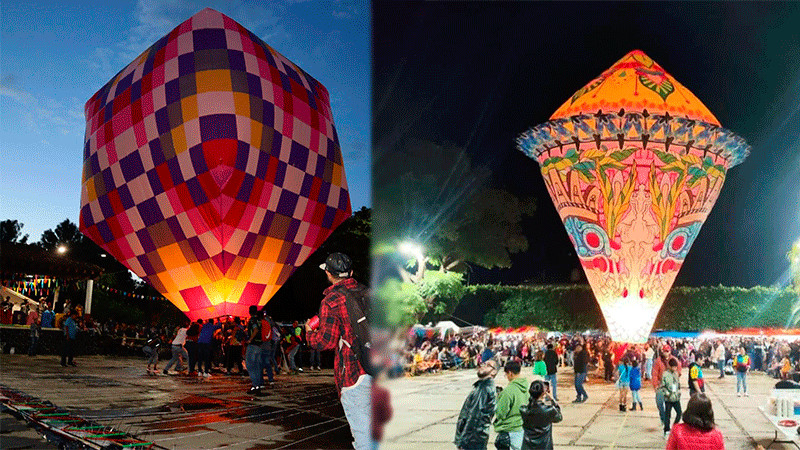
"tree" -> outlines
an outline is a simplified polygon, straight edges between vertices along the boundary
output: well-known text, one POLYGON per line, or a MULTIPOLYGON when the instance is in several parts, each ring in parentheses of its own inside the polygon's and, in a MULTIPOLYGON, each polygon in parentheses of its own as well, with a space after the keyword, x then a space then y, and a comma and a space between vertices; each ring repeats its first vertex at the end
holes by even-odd
POLYGON ((796 325, 800 319, 800 238, 792 244, 792 247, 786 256, 790 263, 790 269, 793 282, 793 290, 796 295, 796 299, 793 305, 792 310, 791 322, 796 325))
POLYGON ((791 249, 787 254, 787 258, 790 262, 791 273, 792 273, 794 285, 795 290, 800 294, 800 240, 797 240, 793 245, 791 249))
POLYGON ((25 225, 16 220, 4 220, 0 222, 0 243, 18 243, 23 244, 27 243, 29 234, 21 235, 21 231, 24 226, 25 225))
POLYGON ((305 320, 318 312, 323 290, 330 285, 323 272, 319 267, 331 252, 341 252, 347 254, 353 262, 353 275, 360 283, 369 284, 371 273, 370 247, 372 226, 371 209, 363 207, 337 227, 320 247, 295 271, 267 304, 267 310, 274 318, 282 320, 305 320))
POLYGON ((376 246, 388 246, 405 239, 412 239, 424 245, 430 261, 446 270, 463 270, 465 261, 489 268, 511 266, 510 254, 526 250, 528 243, 520 224, 523 216, 534 214, 534 203, 532 199, 522 199, 499 186, 492 185, 488 168, 474 164, 464 149, 450 145, 440 145, 420 140, 407 146, 384 163, 377 161, 373 169, 376 222, 376 246))
POLYGON ((81 247, 87 239, 81 234, 77 225, 73 223, 67 218, 56 226, 54 230, 50 229, 44 231, 38 244, 41 247, 46 250, 54 250, 61 245, 65 245, 69 249, 81 247))
POLYGON ((48 251, 53 251, 61 245, 66 246, 70 258, 93 264, 102 267, 106 273, 126 272, 128 269, 105 252, 101 247, 85 236, 80 232, 78 226, 66 218, 53 229, 49 229, 43 232, 40 240, 36 245, 48 251))

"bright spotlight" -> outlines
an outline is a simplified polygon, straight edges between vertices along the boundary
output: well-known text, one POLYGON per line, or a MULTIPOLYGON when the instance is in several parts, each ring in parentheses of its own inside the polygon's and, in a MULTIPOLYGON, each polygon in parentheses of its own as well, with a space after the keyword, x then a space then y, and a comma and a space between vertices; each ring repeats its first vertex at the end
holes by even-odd
POLYGON ((399 252, 405 255, 414 257, 418 259, 423 259, 423 254, 424 248, 416 242, 410 241, 402 241, 398 246, 399 252))
POLYGON ((59 254, 63 254, 67 252, 68 249, 66 245, 61 245, 57 247, 57 251, 59 254))

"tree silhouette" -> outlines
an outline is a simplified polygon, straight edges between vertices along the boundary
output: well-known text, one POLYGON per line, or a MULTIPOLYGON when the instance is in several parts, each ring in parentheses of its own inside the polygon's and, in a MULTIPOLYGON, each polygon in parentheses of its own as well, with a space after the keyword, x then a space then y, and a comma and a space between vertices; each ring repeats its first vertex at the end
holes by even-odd
POLYGON ((24 225, 20 222, 16 220, 4 220, 0 222, 0 243, 17 243, 26 244, 29 236, 28 234, 21 235, 21 231, 24 225))
POLYGON ((53 229, 48 229, 43 232, 38 245, 46 250, 54 250, 61 245, 65 245, 69 250, 80 249, 83 244, 87 239, 79 232, 78 226, 66 218, 53 229))
POLYGON ((375 203, 376 245, 389 247, 405 239, 414 240, 425 247, 425 252, 430 261, 446 270, 463 270, 465 261, 487 268, 506 268, 511 266, 510 254, 525 251, 529 245, 520 224, 524 215, 533 215, 535 208, 533 199, 523 199, 499 186, 491 185, 489 169, 473 163, 469 155, 459 147, 419 141, 403 147, 403 151, 375 164, 373 170, 374 199, 375 203))

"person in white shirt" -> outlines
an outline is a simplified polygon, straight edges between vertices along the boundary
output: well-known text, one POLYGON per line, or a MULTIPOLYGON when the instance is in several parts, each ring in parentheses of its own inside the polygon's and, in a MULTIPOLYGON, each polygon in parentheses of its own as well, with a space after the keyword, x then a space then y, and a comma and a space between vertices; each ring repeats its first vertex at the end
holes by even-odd
POLYGON ((174 375, 183 370, 181 359, 182 356, 184 362, 188 360, 188 353, 184 346, 188 328, 188 324, 185 319, 182 326, 177 329, 176 335, 171 344, 172 357, 163 370, 163 374, 168 375, 174 375), (176 370, 174 371, 169 370, 175 364, 176 370))
POLYGON ((724 378, 724 371, 726 359, 725 357, 726 353, 726 350, 724 346, 721 341, 718 341, 713 353, 714 359, 717 363, 719 367, 720 373, 719 378, 724 378))
POLYGON ((652 376, 652 372, 655 352, 652 344, 648 344, 645 352, 645 379, 650 380, 652 376))

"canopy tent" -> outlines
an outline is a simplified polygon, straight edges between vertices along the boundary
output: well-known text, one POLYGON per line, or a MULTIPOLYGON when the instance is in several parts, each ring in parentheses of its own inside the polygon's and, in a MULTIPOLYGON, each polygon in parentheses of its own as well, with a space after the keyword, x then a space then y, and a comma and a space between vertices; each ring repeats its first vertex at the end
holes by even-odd
POLYGON ((439 321, 434 327, 434 328, 439 329, 452 330, 457 333, 460 331, 460 327, 457 326, 454 322, 450 321, 439 321))
POLYGON ((664 330, 659 330, 651 333, 651 336, 665 338, 696 338, 701 332, 695 331, 686 331, 664 330))
POLYGON ((703 332, 702 336, 717 336, 721 337, 740 336, 749 336, 753 337, 757 336, 772 337, 800 337, 800 329, 772 328, 738 328, 725 331, 717 331, 709 330, 703 332))
POLYGON ((7 296, 15 306, 20 305, 27 303, 32 304, 38 306, 40 302, 35 301, 24 295, 16 291, 11 289, 4 286, 0 286, 0 295, 4 300, 7 296))

